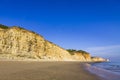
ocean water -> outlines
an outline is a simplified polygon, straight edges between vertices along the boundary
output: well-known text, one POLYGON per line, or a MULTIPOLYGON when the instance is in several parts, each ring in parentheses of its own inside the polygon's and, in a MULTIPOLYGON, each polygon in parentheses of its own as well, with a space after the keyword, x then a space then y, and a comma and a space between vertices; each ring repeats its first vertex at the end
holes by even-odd
POLYGON ((99 76, 103 78, 103 80, 120 80, 120 62, 104 62, 100 63, 93 63, 87 64, 87 68, 90 72, 99 76))
POLYGON ((112 72, 118 74, 120 74, 120 62, 105 62, 101 63, 94 63, 90 65, 101 68, 112 72))

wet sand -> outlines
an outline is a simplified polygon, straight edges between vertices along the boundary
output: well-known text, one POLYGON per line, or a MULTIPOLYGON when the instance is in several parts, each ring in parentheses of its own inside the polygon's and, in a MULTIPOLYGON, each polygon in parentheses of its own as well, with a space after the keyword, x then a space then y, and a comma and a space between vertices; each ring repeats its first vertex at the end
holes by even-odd
POLYGON ((95 75, 90 73, 83 68, 83 62, 82 64, 79 62, 45 62, 29 61, 0 61, 0 80, 101 80, 95 75))

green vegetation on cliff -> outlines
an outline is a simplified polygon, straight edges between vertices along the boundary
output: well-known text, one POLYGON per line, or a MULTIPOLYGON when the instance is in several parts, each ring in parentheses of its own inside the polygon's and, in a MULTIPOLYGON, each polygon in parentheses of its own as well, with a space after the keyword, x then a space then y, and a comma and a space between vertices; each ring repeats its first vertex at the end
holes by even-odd
POLYGON ((88 52, 81 50, 69 49, 66 50, 72 55, 74 55, 74 53, 78 53, 85 54, 90 54, 88 52))
POLYGON ((4 29, 8 29, 10 27, 0 24, 0 28, 4 29))

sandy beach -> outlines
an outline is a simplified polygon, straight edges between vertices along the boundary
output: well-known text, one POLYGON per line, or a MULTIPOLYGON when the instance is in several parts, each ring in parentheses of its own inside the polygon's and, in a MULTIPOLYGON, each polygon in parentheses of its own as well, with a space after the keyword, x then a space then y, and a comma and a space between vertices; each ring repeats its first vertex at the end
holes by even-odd
POLYGON ((0 80, 100 80, 100 78, 99 77, 95 75, 90 73, 83 68, 83 64, 82 64, 79 62, 45 62, 29 61, 0 61, 0 80))

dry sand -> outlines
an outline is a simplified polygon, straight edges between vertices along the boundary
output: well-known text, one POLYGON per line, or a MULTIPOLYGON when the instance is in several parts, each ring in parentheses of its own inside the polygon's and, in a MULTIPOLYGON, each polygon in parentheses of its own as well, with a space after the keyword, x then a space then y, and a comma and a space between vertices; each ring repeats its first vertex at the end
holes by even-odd
POLYGON ((0 80, 101 80, 95 75, 90 73, 83 68, 83 64, 80 64, 80 62, 44 62, 28 61, 30 62, 26 61, 0 61, 0 80))

